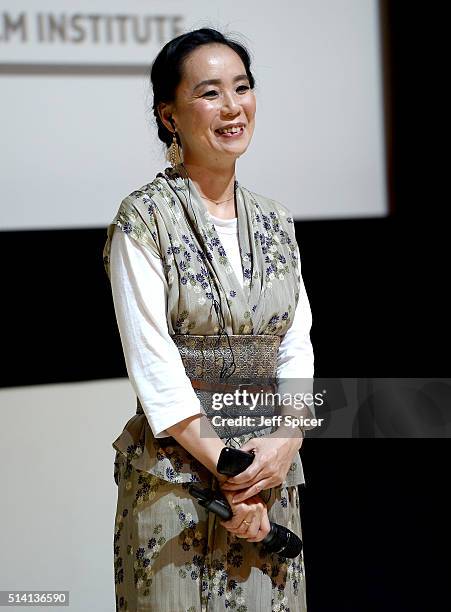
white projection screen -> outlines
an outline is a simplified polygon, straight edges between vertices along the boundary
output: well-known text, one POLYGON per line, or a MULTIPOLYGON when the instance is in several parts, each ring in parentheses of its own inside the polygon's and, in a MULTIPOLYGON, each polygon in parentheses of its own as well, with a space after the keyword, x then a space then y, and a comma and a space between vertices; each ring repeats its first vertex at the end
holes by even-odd
POLYGON ((0 224, 1 230, 22 230, 102 227, 111 221, 123 196, 147 182, 167 164, 153 124, 148 67, 165 42, 186 30, 211 26, 242 41, 251 52, 257 99, 256 129, 249 150, 237 161, 236 177, 244 186, 288 205, 297 220, 380 217, 388 215, 387 207, 382 77, 378 2, 374 0, 321 0, 224 2, 212 0, 177 1, 111 0, 56 1, 4 0, 0 14, 1 149, 0 154, 2 206, 0 224))

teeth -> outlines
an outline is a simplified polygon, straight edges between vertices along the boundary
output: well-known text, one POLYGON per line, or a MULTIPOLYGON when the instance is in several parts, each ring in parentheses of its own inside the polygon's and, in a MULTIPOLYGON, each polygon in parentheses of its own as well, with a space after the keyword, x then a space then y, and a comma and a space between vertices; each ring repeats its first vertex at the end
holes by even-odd
POLYGON ((223 129, 218 130, 219 133, 227 133, 231 132, 234 133, 238 132, 242 129, 242 125, 241 127, 235 127, 231 128, 223 129))

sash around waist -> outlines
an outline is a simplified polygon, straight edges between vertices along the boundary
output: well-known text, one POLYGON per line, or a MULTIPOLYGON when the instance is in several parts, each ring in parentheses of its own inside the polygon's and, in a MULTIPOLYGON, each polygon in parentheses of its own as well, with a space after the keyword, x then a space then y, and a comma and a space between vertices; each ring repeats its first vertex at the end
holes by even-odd
POLYGON ((217 336, 175 334, 171 337, 178 349, 187 375, 191 379, 202 379, 208 381, 220 381, 223 370, 227 368, 233 377, 249 379, 262 378, 274 378, 276 374, 278 353, 281 337, 277 335, 239 335, 217 336))
MULTIPOLYGON (((248 387, 250 392, 257 393, 260 388, 262 392, 274 392, 276 388, 275 380, 278 353, 281 337, 276 335, 239 335, 219 336, 177 334, 171 336, 179 351, 186 372, 203 409, 208 417, 223 416, 237 417, 241 414, 254 417, 271 417, 274 413, 274 406, 264 404, 262 394, 255 397, 262 400, 255 405, 251 412, 234 407, 218 412, 211 407, 213 393, 232 392, 239 386, 243 388, 248 387), (230 366, 232 354, 234 367, 229 378, 222 378, 221 373, 224 363, 230 366), (210 383, 211 390, 194 387, 195 381, 210 383)), ((240 424, 236 426, 229 424, 223 426, 213 425, 218 437, 224 438, 261 431, 275 431, 271 427, 240 424)), ((138 396, 136 414, 144 414, 144 412, 138 396)))

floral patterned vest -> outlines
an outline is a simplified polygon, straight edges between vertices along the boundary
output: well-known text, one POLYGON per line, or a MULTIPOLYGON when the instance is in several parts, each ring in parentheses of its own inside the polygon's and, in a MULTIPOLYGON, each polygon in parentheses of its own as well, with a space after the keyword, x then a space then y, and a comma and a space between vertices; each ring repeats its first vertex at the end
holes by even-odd
MULTIPOLYGON (((238 221, 238 236, 244 282, 241 286, 223 248, 212 219, 195 186, 181 164, 173 168, 169 167, 157 174, 153 181, 132 192, 122 200, 116 215, 107 229, 107 238, 103 253, 104 267, 109 278, 110 248, 115 226, 149 248, 154 255, 161 259, 168 285, 167 320, 169 334, 214 335, 219 331, 218 319, 219 305, 223 318, 220 323, 228 334, 251 335, 284 335, 292 324, 300 290, 300 257, 292 217, 288 208, 276 201, 255 193, 234 181, 238 221)), ((209 472, 172 438, 169 453, 165 450, 165 438, 155 438, 144 414, 136 414, 130 420, 113 446, 128 456, 132 465, 170 481, 179 483, 208 479, 209 472)), ((305 482, 299 455, 289 471, 285 485, 291 485, 305 482)), ((253 436, 245 435, 241 443, 253 436)))

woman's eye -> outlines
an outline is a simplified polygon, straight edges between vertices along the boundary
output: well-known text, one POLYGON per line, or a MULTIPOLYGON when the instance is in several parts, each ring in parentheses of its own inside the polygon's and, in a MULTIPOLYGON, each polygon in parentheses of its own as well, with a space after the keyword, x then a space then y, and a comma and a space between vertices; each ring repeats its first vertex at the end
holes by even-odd
MULTIPOLYGON (((203 96, 208 96, 213 95, 219 93, 214 90, 211 90, 203 94, 203 96)), ((245 91, 249 89, 249 86, 243 85, 242 85, 237 88, 237 91, 240 90, 240 89, 245 91)))

